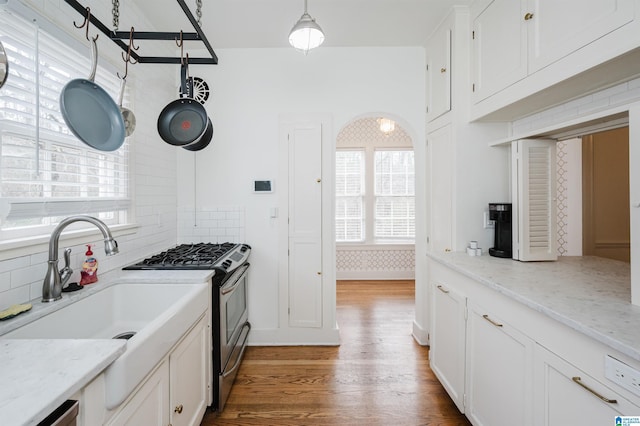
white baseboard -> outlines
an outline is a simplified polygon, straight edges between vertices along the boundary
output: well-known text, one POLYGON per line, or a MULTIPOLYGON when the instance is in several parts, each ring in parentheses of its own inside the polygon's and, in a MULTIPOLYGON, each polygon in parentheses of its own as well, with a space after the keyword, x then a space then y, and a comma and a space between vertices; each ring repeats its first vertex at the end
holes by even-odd
POLYGON ((337 327, 332 329, 295 328, 277 329, 250 329, 248 345, 253 346, 340 346, 340 337, 339 330, 337 327))
POLYGON ((429 344, 429 335, 428 330, 427 330, 423 328, 418 324, 414 321, 413 324, 413 329, 412 334, 414 338, 420 345, 424 346, 428 346, 429 344))
POLYGON ((413 270, 407 271, 374 271, 370 270, 362 271, 342 271, 336 270, 336 280, 411 280, 415 279, 415 273, 413 270))

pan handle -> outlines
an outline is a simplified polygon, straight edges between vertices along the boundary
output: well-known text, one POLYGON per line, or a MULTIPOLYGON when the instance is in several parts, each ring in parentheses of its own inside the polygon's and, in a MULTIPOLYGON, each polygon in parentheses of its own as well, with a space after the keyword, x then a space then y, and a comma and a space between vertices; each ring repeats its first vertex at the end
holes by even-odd
POLYGON ((95 78, 97 67, 98 54, 97 43, 96 41, 97 37, 95 38, 91 38, 91 71, 88 80, 93 82, 95 78))
POLYGON ((187 66, 185 62, 181 66, 181 77, 180 96, 181 98, 186 97, 188 97, 187 90, 187 85, 186 81, 187 77, 187 66))

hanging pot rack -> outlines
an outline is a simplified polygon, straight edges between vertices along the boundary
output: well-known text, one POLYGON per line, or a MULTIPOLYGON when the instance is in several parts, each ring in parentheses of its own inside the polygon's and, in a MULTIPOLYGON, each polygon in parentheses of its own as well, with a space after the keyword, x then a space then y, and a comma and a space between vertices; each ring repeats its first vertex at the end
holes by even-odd
MULTIPOLYGON (((176 40, 182 37, 182 40, 197 41, 201 41, 204 45, 209 53, 210 57, 190 57, 188 61, 192 64, 207 64, 214 65, 218 64, 218 58, 196 19, 186 4, 184 0, 176 0, 182 9, 185 15, 192 25, 196 32, 168 32, 114 31, 109 28, 93 15, 90 15, 90 20, 93 25, 110 39, 134 60, 141 64, 145 63, 150 64, 181 64, 181 57, 143 56, 133 51, 129 47, 129 43, 125 43, 123 40, 154 40, 159 41, 176 40)), ((76 0, 66 0, 64 1, 84 17, 86 14, 86 7, 82 5, 76 0)))

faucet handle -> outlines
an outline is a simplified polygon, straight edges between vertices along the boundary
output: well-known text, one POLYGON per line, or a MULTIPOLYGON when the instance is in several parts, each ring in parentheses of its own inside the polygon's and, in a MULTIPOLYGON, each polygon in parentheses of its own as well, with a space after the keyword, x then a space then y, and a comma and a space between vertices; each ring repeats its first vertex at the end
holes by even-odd
POLYGON ((60 277, 63 287, 65 283, 70 279, 73 272, 72 268, 70 267, 71 259, 71 255, 72 249, 70 248, 66 248, 64 252, 64 258, 65 264, 64 268, 60 271, 60 277))

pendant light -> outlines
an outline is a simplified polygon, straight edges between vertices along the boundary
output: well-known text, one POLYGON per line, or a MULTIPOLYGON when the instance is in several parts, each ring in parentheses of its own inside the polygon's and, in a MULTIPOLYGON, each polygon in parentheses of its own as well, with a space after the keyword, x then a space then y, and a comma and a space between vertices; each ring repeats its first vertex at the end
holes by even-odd
POLYGON ((307 12, 307 0, 304 0, 304 13, 293 27, 289 35, 289 43, 295 48, 303 51, 306 55, 308 51, 319 46, 323 43, 325 37, 323 32, 319 25, 315 21, 307 12))

